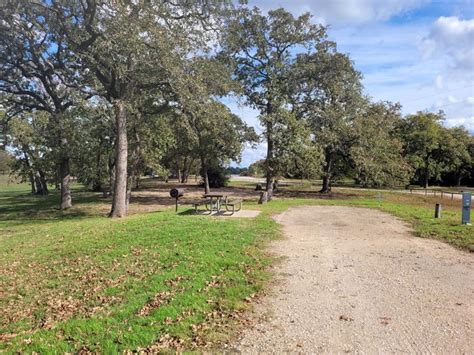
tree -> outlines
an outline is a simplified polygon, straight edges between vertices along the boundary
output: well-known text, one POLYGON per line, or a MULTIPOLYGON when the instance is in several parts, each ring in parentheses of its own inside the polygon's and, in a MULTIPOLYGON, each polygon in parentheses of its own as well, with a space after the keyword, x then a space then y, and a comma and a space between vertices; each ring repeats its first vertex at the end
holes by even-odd
POLYGON ((52 21, 49 13, 37 2, 25 0, 9 1, 0 9, 2 20, 0 24, 0 91, 5 94, 2 98, 3 104, 6 108, 5 126, 9 118, 23 112, 41 111, 50 114, 49 126, 47 130, 48 146, 55 151, 54 158, 59 168, 60 176, 61 194, 60 209, 66 209, 72 206, 71 192, 69 186, 70 180, 69 131, 65 128, 67 112, 75 103, 78 96, 80 76, 79 64, 66 46, 64 34, 53 32, 51 27, 52 21))
POLYGON ((331 183, 334 178, 347 174, 350 167, 350 149, 355 139, 353 122, 361 114, 365 101, 362 95, 361 74, 353 68, 353 64, 347 55, 337 52, 333 46, 320 47, 316 52, 299 55, 297 69, 294 73, 290 82, 293 86, 292 91, 292 101, 298 116, 307 121, 313 135, 313 139, 323 152, 324 162, 322 170, 323 184, 321 192, 329 192, 331 188, 331 183))
POLYGON ((44 112, 38 112, 34 114, 24 115, 19 115, 12 119, 9 125, 12 138, 10 142, 14 152, 15 158, 11 164, 12 172, 16 173, 20 177, 23 182, 28 181, 31 185, 31 192, 41 195, 48 195, 48 178, 55 175, 55 168, 54 159, 47 157, 52 153, 47 146, 46 132, 48 131, 50 116, 44 112))
POLYGON ((440 146, 441 152, 446 163, 446 173, 452 174, 456 186, 460 186, 462 180, 470 175, 470 171, 474 164, 474 137, 463 127, 453 127, 455 128, 443 129, 442 137, 442 141, 440 146))
POLYGON ((378 103, 368 103, 365 112, 354 120, 355 143, 351 146, 350 151, 351 158, 353 162, 356 179, 364 186, 398 186, 406 184, 410 179, 412 171, 410 166, 406 160, 402 155, 403 149, 403 142, 397 135, 397 129, 402 119, 399 105, 386 102, 380 102, 378 103))
POLYGON ((146 91, 159 92, 169 89, 169 80, 174 65, 197 48, 204 48, 208 37, 204 35, 207 30, 206 23, 216 23, 215 14, 224 6, 222 1, 190 2, 152 1, 118 2, 113 3, 91 0, 86 2, 66 1, 53 2, 49 9, 54 13, 59 24, 59 32, 67 34, 69 47, 75 52, 94 75, 104 96, 114 108, 116 137, 115 142, 115 178, 112 207, 110 217, 123 217, 127 212, 128 191, 127 187, 128 175, 128 138, 127 129, 129 112, 132 108, 135 97, 141 95, 146 91))
POLYGON ((439 178, 441 174, 446 168, 446 160, 441 148, 443 140, 443 128, 441 124, 444 118, 444 112, 433 113, 421 111, 413 115, 410 115, 402 122, 400 131, 404 142, 404 154, 412 166, 415 170, 415 179, 422 185, 427 188, 431 178, 439 178))
POLYGON ((11 164, 12 164, 13 160, 13 158, 11 154, 6 151, 0 150, 0 174, 4 174, 8 172, 9 172, 11 164))
POLYGON ((265 129, 264 136, 267 143, 267 154, 265 167, 266 173, 266 188, 271 198, 279 157, 276 154, 276 150, 284 148, 276 146, 278 137, 284 135, 288 123, 285 119, 287 115, 282 113, 288 108, 288 85, 289 73, 293 68, 296 61, 296 53, 303 51, 310 51, 316 47, 325 45, 326 30, 323 26, 311 24, 311 15, 307 13, 296 18, 289 12, 281 8, 273 11, 269 11, 267 16, 261 14, 258 8, 249 9, 241 6, 227 24, 222 56, 232 58, 236 76, 242 86, 246 101, 260 112, 260 119, 265 129))
POLYGON ((249 165, 247 174, 248 176, 259 177, 264 176, 265 172, 265 161, 263 160, 259 160, 249 165))

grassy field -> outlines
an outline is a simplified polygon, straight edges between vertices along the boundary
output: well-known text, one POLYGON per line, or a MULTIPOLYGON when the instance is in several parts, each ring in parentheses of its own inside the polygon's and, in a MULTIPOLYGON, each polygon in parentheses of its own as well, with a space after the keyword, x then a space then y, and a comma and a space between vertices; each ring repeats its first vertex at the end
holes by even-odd
POLYGON ((194 215, 184 208, 179 215, 168 209, 147 213, 136 214, 120 220, 112 220, 105 217, 109 205, 99 195, 85 191, 81 186, 75 186, 74 195, 75 208, 66 212, 57 211, 58 196, 54 193, 47 197, 31 196, 27 185, 6 185, 5 178, 0 185, 0 349, 9 352, 77 352, 83 350, 111 353, 148 348, 156 350, 169 348, 194 349, 224 341, 234 332, 253 297, 261 291, 269 277, 267 266, 273 260, 263 252, 266 241, 280 236, 278 225, 269 217, 290 207, 306 204, 340 204, 382 209, 411 223, 418 236, 436 238, 466 249, 474 244, 474 228, 460 225, 460 201, 443 201, 444 215, 439 221, 433 218, 434 197, 416 196, 391 193, 359 192, 341 190, 336 199, 321 199, 315 194, 303 194, 294 198, 284 198, 284 194, 265 206, 246 203, 246 208, 263 210, 256 219, 218 219, 194 215))

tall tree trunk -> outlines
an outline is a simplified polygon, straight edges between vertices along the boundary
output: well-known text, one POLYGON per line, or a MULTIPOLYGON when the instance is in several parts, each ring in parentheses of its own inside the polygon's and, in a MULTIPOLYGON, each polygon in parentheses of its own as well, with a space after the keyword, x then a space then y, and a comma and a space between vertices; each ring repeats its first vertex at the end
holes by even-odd
POLYGON ((204 181, 205 193, 210 193, 210 188, 208 172, 208 167, 205 159, 204 156, 201 155, 201 159, 202 171, 204 181))
MULTIPOLYGON (((269 121, 266 126, 267 149, 266 164, 265 163, 266 171, 266 182, 267 200, 271 200, 273 195, 274 177, 273 163, 274 153, 273 127, 273 124, 269 121)), ((268 108, 269 114, 271 114, 271 108, 268 108)))
POLYGON ((44 173, 40 170, 37 170, 35 174, 35 180, 36 190, 36 194, 42 195, 46 195, 49 193, 48 189, 47 184, 44 173))
POLYGON ((326 164, 324 168, 323 179, 323 185, 321 190, 319 191, 322 193, 329 193, 331 190, 332 169, 333 161, 332 157, 330 152, 326 152, 326 158, 325 156, 326 164))
POLYGON ((456 187, 460 187, 461 186, 462 178, 463 178, 462 173, 457 173, 456 176, 456 187))
POLYGON ((187 183, 188 181, 189 176, 192 165, 194 164, 195 158, 192 158, 184 167, 182 179, 182 183, 187 183))
POLYGON ((31 192, 32 194, 36 194, 37 190, 36 192, 35 179, 33 174, 30 174, 29 176, 31 187, 31 192))
POLYGON ((128 209, 131 197, 131 189, 133 182, 134 178, 133 176, 129 176, 127 179, 126 199, 126 207, 128 212, 128 209))
POLYGON ((113 158, 111 157, 109 157, 108 165, 109 171, 109 182, 110 192, 113 197, 114 192, 115 180, 115 163, 113 158))
POLYGON ((183 163, 183 167, 181 177, 179 181, 181 183, 185 183, 187 172, 187 165, 188 157, 185 157, 183 163))
POLYGON ((42 184, 40 176, 38 170, 35 174, 34 179, 36 187, 36 194, 40 195, 44 195, 43 185, 42 184))
POLYGON ((45 195, 49 194, 49 191, 47 182, 45 174, 42 170, 39 170, 40 181, 41 181, 42 186, 43 190, 43 194, 45 195))
POLYGON ((70 176, 69 165, 70 161, 68 157, 64 157, 60 163, 60 180, 61 178, 60 185, 61 195, 60 210, 64 210, 72 207, 72 202, 70 186, 70 176))
POLYGON ((327 193, 331 191, 330 180, 330 179, 328 175, 324 175, 323 177, 323 181, 322 190, 321 188, 320 192, 325 193, 327 193))
POLYGON ((114 191, 111 211, 109 215, 112 217, 121 217, 127 215, 127 163, 128 153, 127 130, 127 117, 125 103, 123 100, 116 100, 114 104, 115 115, 116 133, 117 134, 115 146, 115 176, 114 191))
POLYGON ((31 186, 31 192, 32 194, 36 194, 37 193, 35 177, 32 166, 31 166, 29 158, 27 153, 26 152, 24 147, 22 147, 22 148, 24 152, 24 161, 30 171, 29 176, 29 178, 31 186))
POLYGON ((429 171, 427 167, 425 170, 423 185, 424 184, 425 189, 429 187, 429 171))
POLYGON ((102 140, 103 139, 99 138, 99 144, 96 157, 96 175, 93 182, 92 183, 92 190, 98 192, 102 191, 102 163, 101 165, 102 157, 102 140))

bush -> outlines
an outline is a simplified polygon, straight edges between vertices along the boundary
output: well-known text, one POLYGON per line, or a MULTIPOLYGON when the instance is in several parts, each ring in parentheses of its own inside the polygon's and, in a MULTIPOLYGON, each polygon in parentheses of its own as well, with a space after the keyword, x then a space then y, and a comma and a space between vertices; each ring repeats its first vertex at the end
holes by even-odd
MULTIPOLYGON (((226 172, 225 168, 218 166, 220 167, 209 167, 208 172, 209 184, 211 188, 216 188, 223 187, 227 186, 230 177, 226 172)), ((201 174, 202 175, 204 180, 203 172, 201 170, 201 174)))

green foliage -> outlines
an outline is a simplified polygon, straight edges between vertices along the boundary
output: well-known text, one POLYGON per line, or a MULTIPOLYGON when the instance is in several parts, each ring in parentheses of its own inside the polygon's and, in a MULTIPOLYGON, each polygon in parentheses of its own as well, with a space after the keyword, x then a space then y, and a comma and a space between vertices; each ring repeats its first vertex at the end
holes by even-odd
POLYGON ((376 104, 370 104, 364 114, 356 118, 354 122, 354 131, 356 139, 350 150, 351 159, 353 160, 356 179, 364 186, 401 186, 406 185, 409 181, 412 173, 410 165, 402 156, 403 143, 396 135, 396 131, 402 119, 399 106, 384 102, 376 104))
MULTIPOLYGON (((227 186, 230 177, 227 172, 227 169, 221 166, 212 165, 208 168, 207 172, 209 181, 209 186, 212 188, 218 188, 227 186)), ((202 171, 200 175, 203 175, 202 171)))
POLYGON ((313 53, 301 54, 298 58, 298 65, 290 82, 292 86, 292 99, 298 116, 306 120, 312 134, 313 140, 322 152, 324 159, 322 174, 326 182, 325 191, 330 189, 330 183, 333 179, 344 176, 350 173, 350 149, 355 140, 354 121, 362 112, 365 102, 362 96, 361 74, 356 70, 348 56, 337 52, 332 46, 326 46, 313 53))
MULTIPOLYGON (((285 136, 290 133, 300 132, 294 129, 293 115, 288 111, 289 103, 289 81, 290 75, 297 63, 297 54, 306 51, 311 52, 317 48, 330 45, 325 41, 326 31, 323 26, 311 24, 311 16, 308 12, 296 18, 289 12, 282 8, 268 12, 266 16, 261 14, 258 8, 249 9, 245 7, 240 7, 229 21, 226 28, 222 54, 223 58, 230 58, 237 78, 242 86, 246 101, 260 112, 260 119, 265 129, 264 136, 267 142, 266 172, 267 178, 267 188, 271 188, 271 180, 278 174, 288 157, 281 151, 294 153, 305 151, 304 148, 297 149, 285 146, 285 136)), ((300 142, 300 138, 292 136, 296 139, 291 140, 293 146, 300 142)))
POLYGON ((265 172, 265 160, 259 160, 249 165, 248 170, 248 176, 259 177, 260 177, 264 176, 265 172))
POLYGON ((469 134, 460 130, 450 130, 443 127, 442 122, 444 118, 444 114, 440 112, 436 114, 429 112, 418 112, 418 113, 407 117, 401 125, 400 129, 401 135, 404 141, 404 153, 412 166, 415 170, 415 181, 426 187, 430 180, 440 179, 442 173, 452 170, 466 171, 471 163, 472 159, 469 152, 469 134))
POLYGON ((13 156, 9 153, 5 151, 1 150, 0 151, 0 173, 3 174, 7 173, 10 171, 11 165, 13 162, 13 156))

